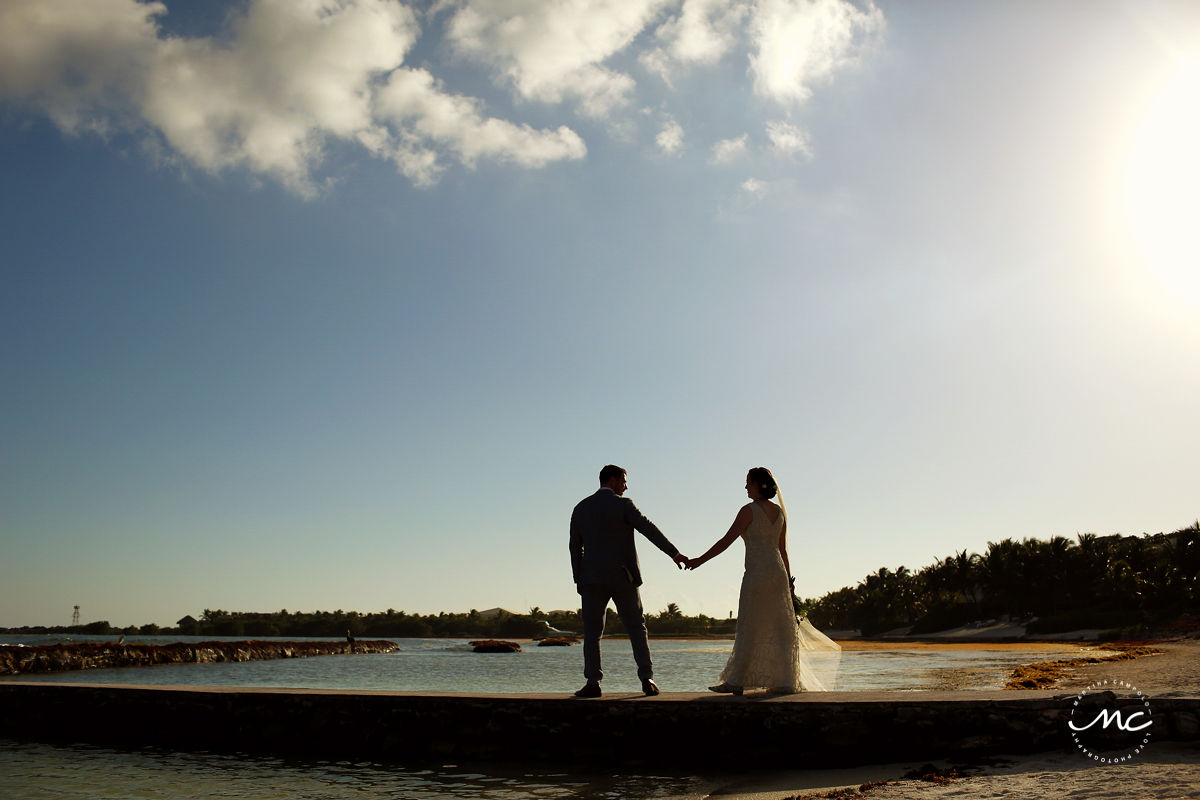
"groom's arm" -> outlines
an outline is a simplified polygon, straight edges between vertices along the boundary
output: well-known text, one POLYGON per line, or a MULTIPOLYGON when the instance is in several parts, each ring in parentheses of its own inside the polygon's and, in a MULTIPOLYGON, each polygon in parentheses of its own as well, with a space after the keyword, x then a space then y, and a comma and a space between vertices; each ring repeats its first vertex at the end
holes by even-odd
POLYGON ((569 542, 573 579, 578 589, 582 572, 583 540, 580 523, 578 519, 578 510, 572 512, 570 527, 570 537, 569 542))
POLYGON ((667 538, 656 525, 641 513, 634 503, 626 498, 627 505, 626 510, 626 520, 631 524, 633 528, 641 533, 652 543, 679 564, 686 560, 679 551, 667 538))

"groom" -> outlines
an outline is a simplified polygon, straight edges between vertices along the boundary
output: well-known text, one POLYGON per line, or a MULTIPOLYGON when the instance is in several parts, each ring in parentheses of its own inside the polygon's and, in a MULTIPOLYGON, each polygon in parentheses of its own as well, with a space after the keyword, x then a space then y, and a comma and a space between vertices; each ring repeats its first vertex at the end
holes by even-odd
POLYGON ((681 570, 687 560, 656 526, 640 512, 631 500, 622 496, 627 488, 626 470, 614 465, 607 465, 599 472, 600 490, 576 504, 570 522, 570 548, 574 581, 581 597, 584 640, 584 662, 585 686, 574 694, 578 697, 599 697, 602 676, 600 646, 608 601, 612 600, 628 634, 645 696, 657 695, 661 691, 652 679, 653 671, 643 610, 638 589, 642 582, 633 534, 636 529, 677 563, 681 570))

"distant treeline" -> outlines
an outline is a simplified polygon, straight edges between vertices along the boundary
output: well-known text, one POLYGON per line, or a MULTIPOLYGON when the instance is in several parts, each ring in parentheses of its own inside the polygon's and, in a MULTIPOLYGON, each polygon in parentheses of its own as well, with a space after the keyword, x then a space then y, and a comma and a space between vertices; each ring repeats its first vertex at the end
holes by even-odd
MULTIPOLYGON (((146 635, 332 637, 397 638, 439 637, 458 638, 531 637, 545 630, 545 623, 558 630, 582 633, 581 621, 577 611, 544 611, 536 607, 524 613, 470 611, 466 613, 412 614, 391 609, 385 612, 363 614, 351 611, 277 612, 232 612, 221 610, 205 610, 198 620, 185 618, 178 627, 167 628, 151 625, 117 628, 104 621, 79 626, 10 628, 0 630, 5 633, 87 635, 146 635)), ((733 633, 736 622, 733 618, 720 620, 703 615, 692 617, 683 615, 676 604, 672 603, 660 614, 647 614, 648 627, 654 635, 715 635, 733 633)), ((605 633, 624 633, 624 629, 615 613, 610 608, 605 633)))
POLYGON ((1094 628, 1115 632, 1163 627, 1200 610, 1200 530, 1199 522, 1172 533, 1136 536, 1080 534, 1075 541, 1065 538, 990 541, 984 554, 961 551, 912 573, 904 565, 893 571, 883 567, 859 583, 804 602, 814 626, 827 629, 860 630, 865 636, 911 625, 911 635, 950 629, 978 620, 1001 619, 1028 621, 1027 632, 1034 634, 1094 628))
MULTIPOLYGON (((857 630, 868 636, 903 627, 915 635, 954 628, 977 620, 1002 619, 1025 621, 1031 635, 1097 627, 1115 632, 1164 627, 1189 615, 1200 614, 1200 526, 1199 522, 1172 533, 1136 536, 1080 534, 1075 541, 1065 538, 990 541, 984 554, 961 551, 914 572, 903 566, 893 571, 884 567, 851 586, 802 602, 813 624, 824 630, 857 630)), ((543 611, 535 606, 526 613, 486 612, 412 614, 392 609, 378 613, 344 612, 236 612, 206 609, 198 620, 187 616, 177 627, 164 628, 151 624, 117 629, 105 620, 77 626, 0 628, 0 632, 81 635, 149 635, 345 637, 405 638, 422 637, 531 637, 549 626, 564 631, 581 632, 578 610, 543 611)), ((684 615, 674 602, 661 612, 646 614, 651 635, 728 635, 735 631, 736 620, 684 615)), ((605 632, 624 633, 619 619, 610 608, 605 632)))

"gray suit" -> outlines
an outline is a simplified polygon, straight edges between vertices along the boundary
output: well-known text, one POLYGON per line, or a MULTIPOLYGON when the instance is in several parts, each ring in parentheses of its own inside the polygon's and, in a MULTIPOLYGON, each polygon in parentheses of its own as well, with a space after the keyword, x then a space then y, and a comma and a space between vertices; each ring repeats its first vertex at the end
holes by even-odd
POLYGON ((638 589, 642 582, 633 533, 636 529, 672 559, 680 553, 658 528, 637 509, 632 500, 617 495, 610 489, 603 487, 578 503, 572 513, 570 529, 570 548, 574 580, 581 598, 584 635, 584 670, 587 681, 600 681, 602 677, 599 642, 603 633, 605 614, 609 599, 613 601, 629 637, 640 680, 652 678, 653 671, 643 610, 638 589))

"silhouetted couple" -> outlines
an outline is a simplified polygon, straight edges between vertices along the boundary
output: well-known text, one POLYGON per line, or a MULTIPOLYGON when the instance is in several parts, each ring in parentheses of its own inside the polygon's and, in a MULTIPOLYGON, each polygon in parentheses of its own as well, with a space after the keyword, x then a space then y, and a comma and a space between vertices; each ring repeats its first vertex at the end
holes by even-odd
POLYGON ((600 471, 600 489, 576 505, 571 518, 570 545, 573 575, 582 605, 585 686, 574 694, 578 697, 600 697, 602 675, 600 647, 607 605, 612 600, 628 635, 645 696, 660 694, 655 683, 643 608, 638 587, 642 582, 633 533, 638 530, 681 568, 694 570, 727 549, 738 537, 746 541, 745 572, 741 588, 736 636, 731 656, 712 691, 735 694, 758 687, 782 694, 825 688, 804 662, 801 650, 836 650, 841 648, 795 614, 786 540, 787 520, 781 497, 777 504, 778 487, 769 469, 757 466, 747 473, 746 490, 751 502, 741 507, 727 533, 699 558, 687 559, 624 493, 627 487, 626 470, 610 464, 600 471))

